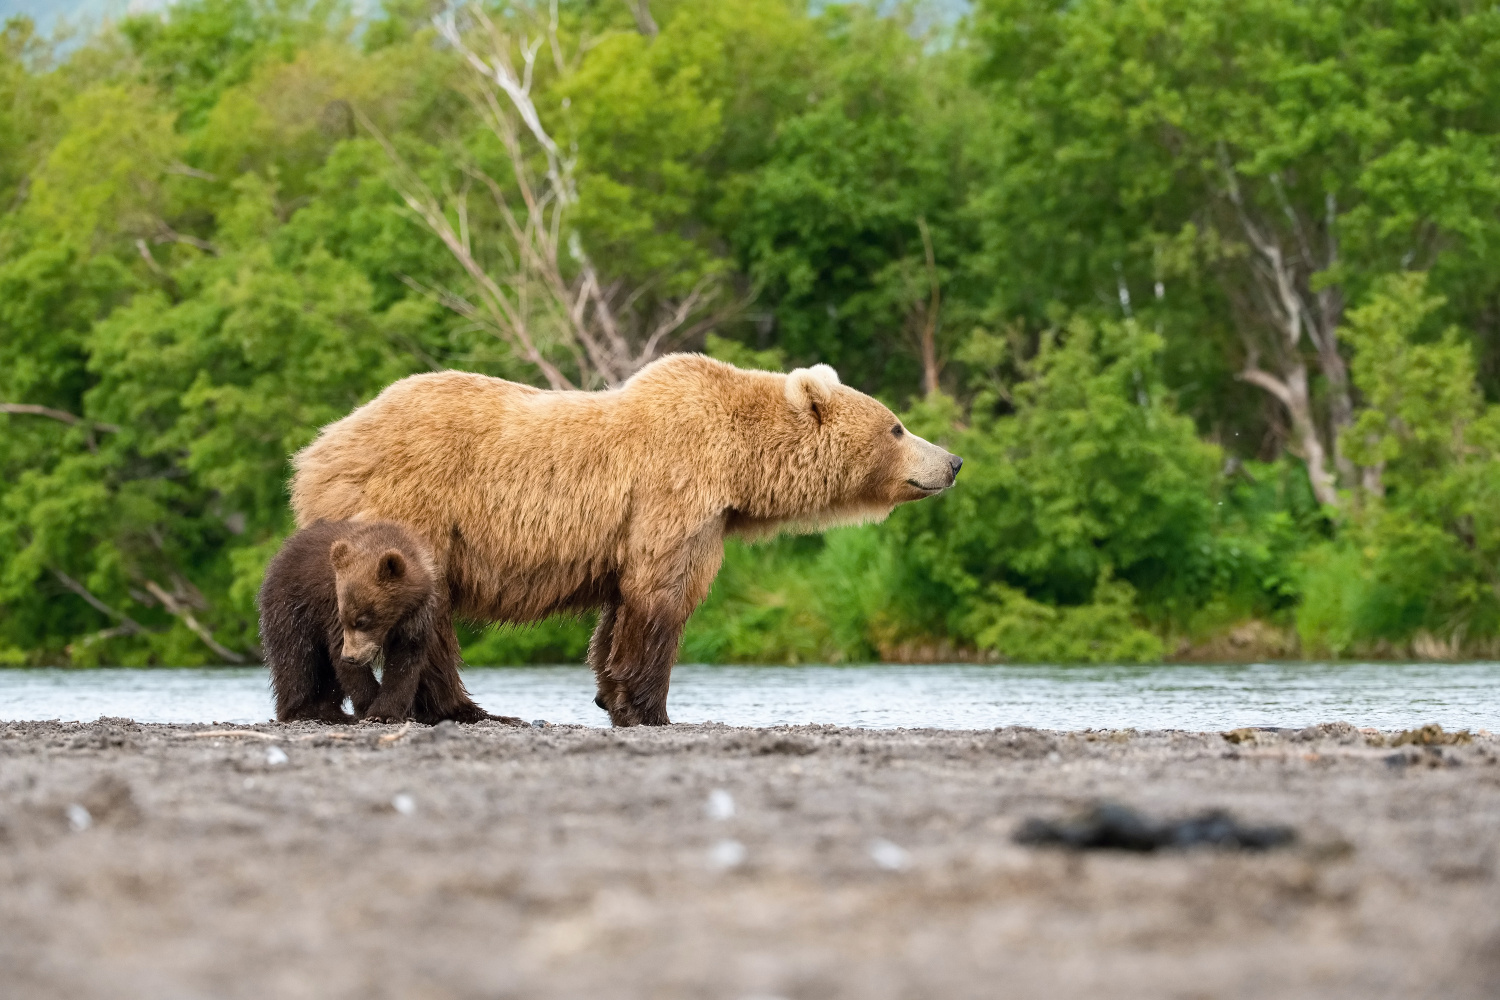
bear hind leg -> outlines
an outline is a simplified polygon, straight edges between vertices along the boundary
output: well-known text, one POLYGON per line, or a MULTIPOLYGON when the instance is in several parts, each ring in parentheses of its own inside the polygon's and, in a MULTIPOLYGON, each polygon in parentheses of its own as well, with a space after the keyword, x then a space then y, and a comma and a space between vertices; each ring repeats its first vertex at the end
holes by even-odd
POLYGON ((318 648, 298 648, 291 656, 277 657, 273 664, 272 677, 278 722, 315 721, 330 723, 348 723, 354 720, 343 708, 345 693, 327 656, 318 648))
POLYGON ((627 601, 616 611, 613 622, 611 651, 606 672, 617 686, 607 706, 615 726, 651 725, 670 725, 666 708, 671 669, 675 661, 684 623, 679 617, 657 614, 627 601))
POLYGON ((609 660, 612 648, 617 605, 611 603, 601 606, 598 622, 589 642, 587 659, 596 677, 597 691, 594 702, 597 707, 611 713, 611 706, 623 696, 623 686, 609 673, 609 660))

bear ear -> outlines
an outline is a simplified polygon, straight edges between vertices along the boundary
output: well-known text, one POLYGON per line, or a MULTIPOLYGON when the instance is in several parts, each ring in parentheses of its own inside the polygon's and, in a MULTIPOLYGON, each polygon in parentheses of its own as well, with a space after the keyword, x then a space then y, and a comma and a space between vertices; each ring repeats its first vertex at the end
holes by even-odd
POLYGON ((385 552, 381 557, 379 562, 378 577, 383 582, 389 582, 402 579, 405 575, 407 569, 405 557, 397 550, 392 549, 385 552))
POLYGON ((806 370, 831 387, 835 387, 841 384, 838 374, 832 366, 819 363, 806 370))
POLYGON ((352 558, 353 552, 352 547, 346 539, 339 539, 333 543, 330 549, 330 560, 335 570, 339 571, 347 567, 352 558))
POLYGON ((807 368, 795 369, 786 376, 785 394, 790 407, 799 412, 809 412, 821 426, 834 388, 840 384, 836 370, 825 364, 820 364, 807 368))

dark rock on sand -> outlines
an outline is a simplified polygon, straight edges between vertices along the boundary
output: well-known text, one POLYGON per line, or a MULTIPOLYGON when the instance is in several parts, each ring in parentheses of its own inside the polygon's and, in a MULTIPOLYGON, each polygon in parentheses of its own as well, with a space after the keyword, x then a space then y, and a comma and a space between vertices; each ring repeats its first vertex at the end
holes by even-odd
POLYGON ((1017 843, 1041 846, 1057 846, 1083 850, 1120 850, 1147 853, 1161 849, 1211 846, 1223 849, 1264 850, 1289 844, 1296 839, 1295 831, 1285 826, 1256 826, 1243 824, 1225 810, 1209 810, 1185 818, 1162 820, 1149 817, 1129 807, 1115 803, 1099 803, 1073 818, 1058 821, 1033 818, 1024 822, 1013 837, 1017 843))

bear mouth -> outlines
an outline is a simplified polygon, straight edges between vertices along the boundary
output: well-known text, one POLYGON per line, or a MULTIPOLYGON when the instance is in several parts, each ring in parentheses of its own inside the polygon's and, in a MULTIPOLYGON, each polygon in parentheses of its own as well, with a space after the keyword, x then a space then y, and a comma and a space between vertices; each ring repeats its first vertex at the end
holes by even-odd
POLYGON ((925 493, 932 494, 941 492, 948 487, 945 485, 935 486, 927 486, 913 479, 908 479, 905 483, 925 493))

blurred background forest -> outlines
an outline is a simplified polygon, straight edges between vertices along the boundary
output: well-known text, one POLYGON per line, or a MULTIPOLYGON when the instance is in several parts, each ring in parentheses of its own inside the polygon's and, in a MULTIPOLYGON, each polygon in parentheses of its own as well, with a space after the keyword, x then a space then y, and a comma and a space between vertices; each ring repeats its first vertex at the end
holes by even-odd
MULTIPOLYGON (((189 0, 59 38, 12 17, 0 47, 0 664, 177 664, 249 662, 257 657, 254 595, 267 561, 290 529, 287 455, 400 376, 450 366, 553 387, 606 388, 666 351, 701 350, 741 365, 776 368, 824 361, 967 460, 958 489, 871 526, 729 549, 723 573, 684 639, 684 661, 801 662, 956 659, 1048 662, 1351 656, 1446 658, 1500 656, 1500 110, 1500 7, 1463 0, 978 0, 968 9, 759 0, 559 0, 458 7, 402 0, 363 13, 323 0, 189 0)), ((469 663, 580 660, 590 623, 559 619, 534 628, 466 631, 469 663)))

